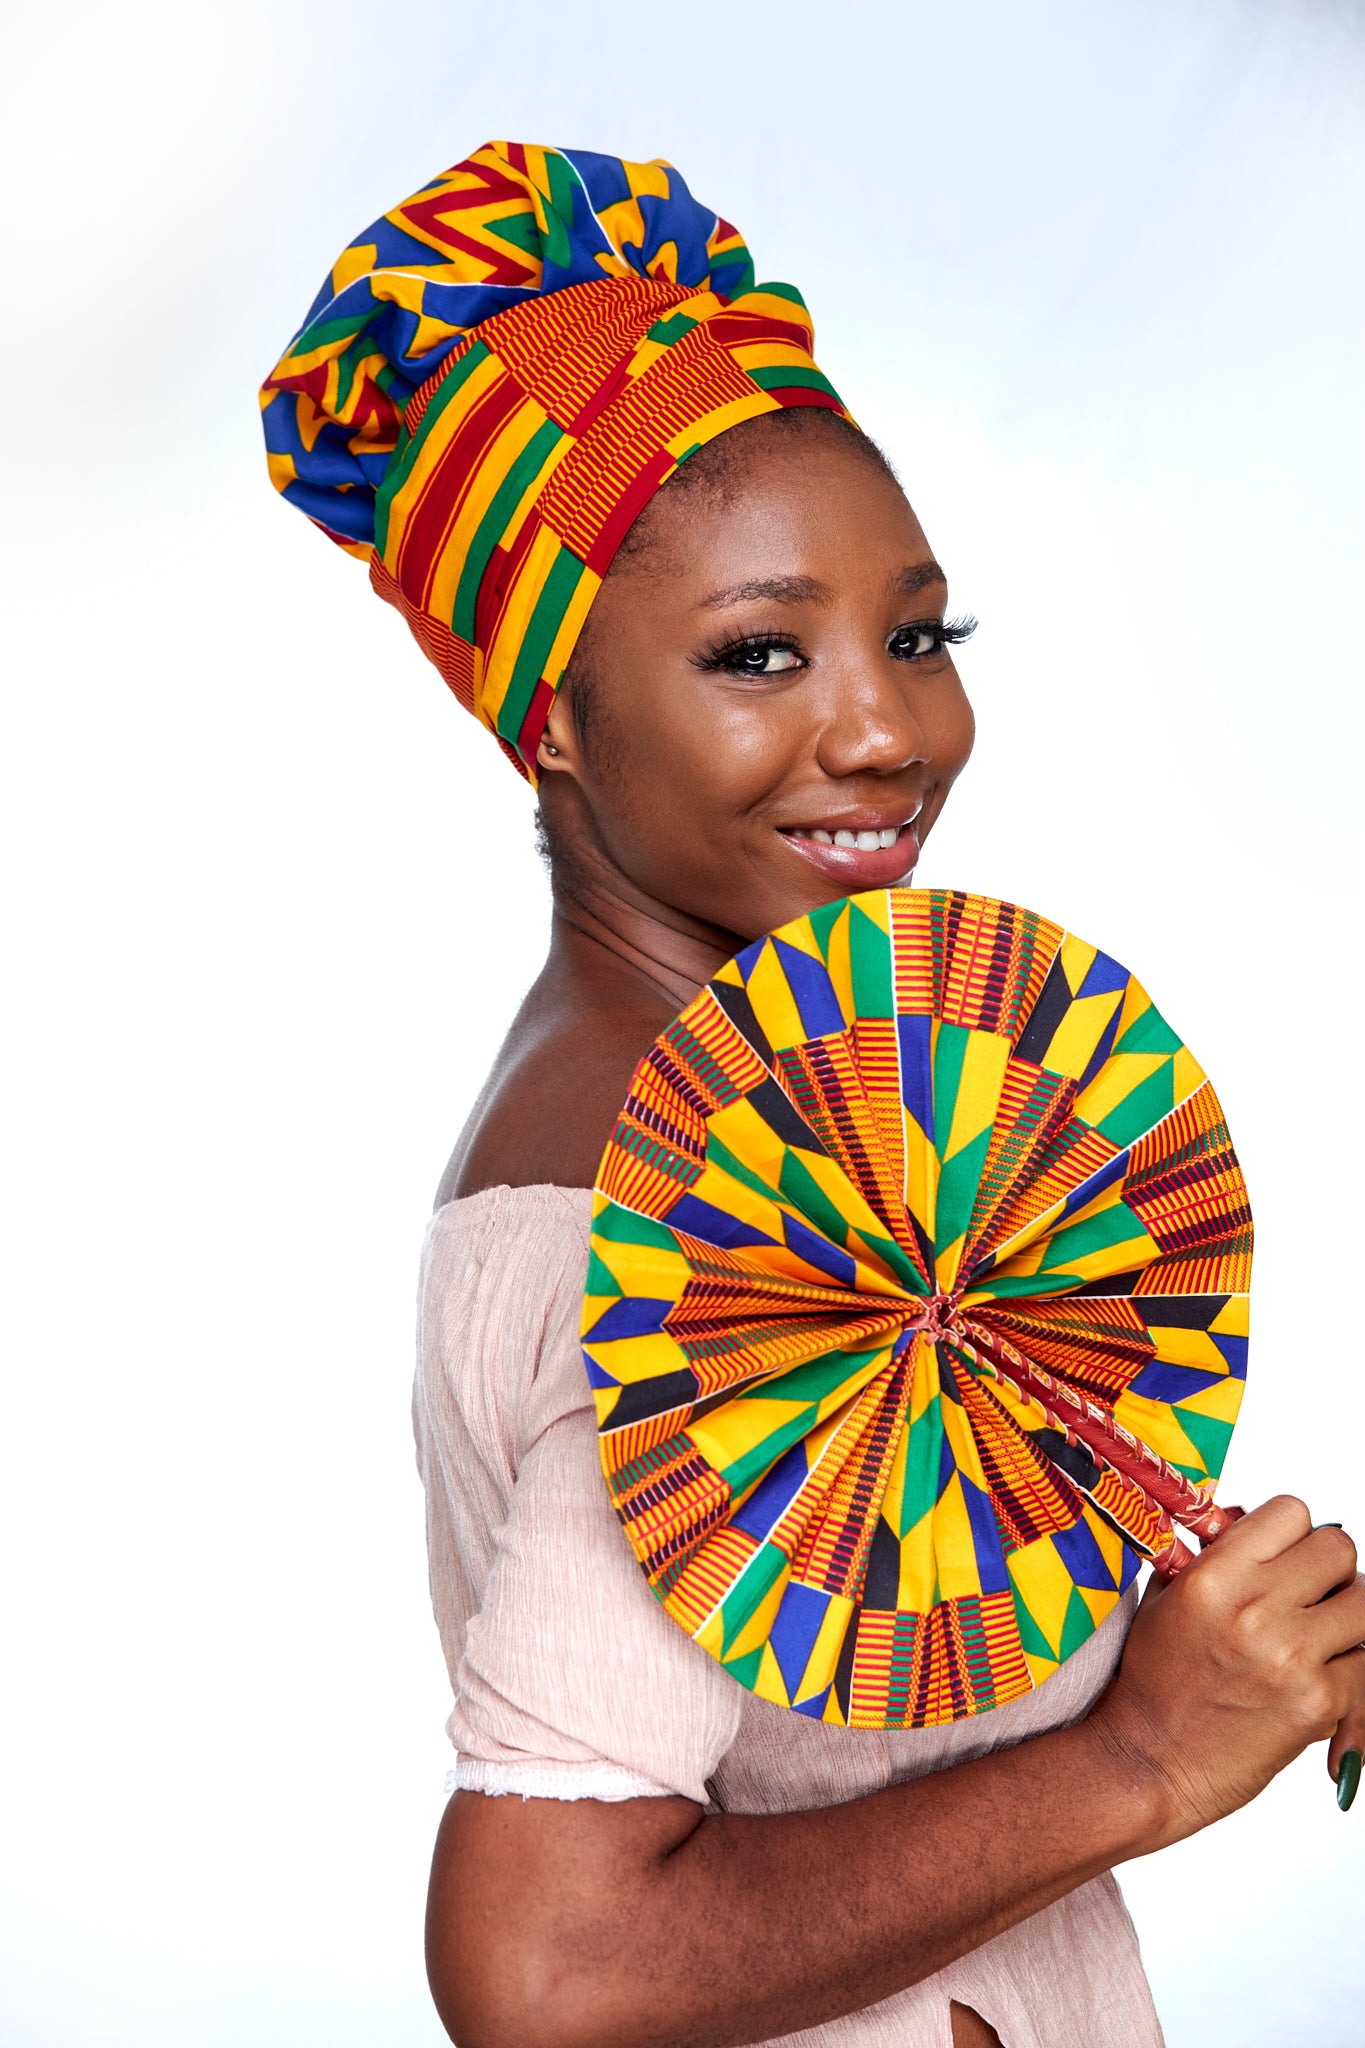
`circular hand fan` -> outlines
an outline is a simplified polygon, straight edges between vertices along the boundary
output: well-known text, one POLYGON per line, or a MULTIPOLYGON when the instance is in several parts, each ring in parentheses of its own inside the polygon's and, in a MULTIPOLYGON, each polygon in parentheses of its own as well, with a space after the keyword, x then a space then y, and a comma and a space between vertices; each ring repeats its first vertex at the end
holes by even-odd
POLYGON ((1243 1389, 1252 1226, 1243 1178, 1212 1086, 1136 981, 1112 959, 1028 910, 956 892, 886 890, 835 902, 750 945, 699 994, 642 1060, 599 1172, 582 1332, 610 1495, 650 1585, 671 1616, 742 1683, 767 1699, 829 1722, 870 1729, 934 1725, 1003 1705, 1044 1681, 1110 1611, 1145 1557, 1170 1570, 1189 1557, 1174 1524, 1211 1537, 1234 1515, 1211 1500, 1243 1389))

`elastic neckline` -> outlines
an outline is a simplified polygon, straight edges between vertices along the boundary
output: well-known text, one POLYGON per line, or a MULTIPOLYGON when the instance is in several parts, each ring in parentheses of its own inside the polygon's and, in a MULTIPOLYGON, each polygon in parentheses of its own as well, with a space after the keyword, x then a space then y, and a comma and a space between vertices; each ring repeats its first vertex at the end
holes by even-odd
POLYGON ((512 1199, 524 1196, 551 1196, 566 1199, 575 1203, 581 1198, 590 1202, 594 1190, 553 1183, 536 1183, 513 1185, 500 1182, 463 1197, 455 1197, 439 1206, 432 1212, 433 1220, 450 1210, 507 1198, 512 1199))

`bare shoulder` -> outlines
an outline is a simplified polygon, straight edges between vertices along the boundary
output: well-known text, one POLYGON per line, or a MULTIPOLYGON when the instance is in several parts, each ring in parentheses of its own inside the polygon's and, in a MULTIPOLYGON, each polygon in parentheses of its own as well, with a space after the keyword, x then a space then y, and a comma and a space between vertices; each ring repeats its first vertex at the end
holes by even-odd
POLYGON ((537 1005, 529 998, 509 1033, 448 1164, 437 1195, 437 1205, 494 1186, 551 1185, 592 1188, 602 1154, 626 1096, 633 1070, 669 1016, 638 1005, 605 1002, 590 1009, 537 1005))

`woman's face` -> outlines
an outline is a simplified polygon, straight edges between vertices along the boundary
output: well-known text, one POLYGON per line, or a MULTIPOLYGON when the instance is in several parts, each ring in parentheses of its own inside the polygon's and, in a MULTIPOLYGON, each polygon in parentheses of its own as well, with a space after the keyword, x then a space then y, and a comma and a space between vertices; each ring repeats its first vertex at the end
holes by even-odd
POLYGON ((589 679, 578 737, 562 690, 538 757, 546 807, 569 801, 601 854, 646 898, 747 940, 835 898, 906 880, 972 746, 974 722, 944 635, 945 582, 916 519, 897 484, 835 429, 793 431, 746 430, 722 474, 655 499, 640 545, 618 559, 595 602, 574 668, 589 679))

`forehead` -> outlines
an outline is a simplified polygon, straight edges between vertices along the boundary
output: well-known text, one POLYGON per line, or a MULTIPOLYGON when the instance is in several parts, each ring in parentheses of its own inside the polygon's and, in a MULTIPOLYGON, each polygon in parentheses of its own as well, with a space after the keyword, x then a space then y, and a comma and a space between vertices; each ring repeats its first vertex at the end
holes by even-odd
POLYGON ((805 429, 757 436, 736 431, 701 453, 718 455, 688 476, 689 463, 652 501, 619 565, 626 576, 634 569, 738 596, 748 584, 808 581, 833 586, 884 582, 932 558, 923 531, 898 482, 869 443, 858 444, 850 433, 805 429))

